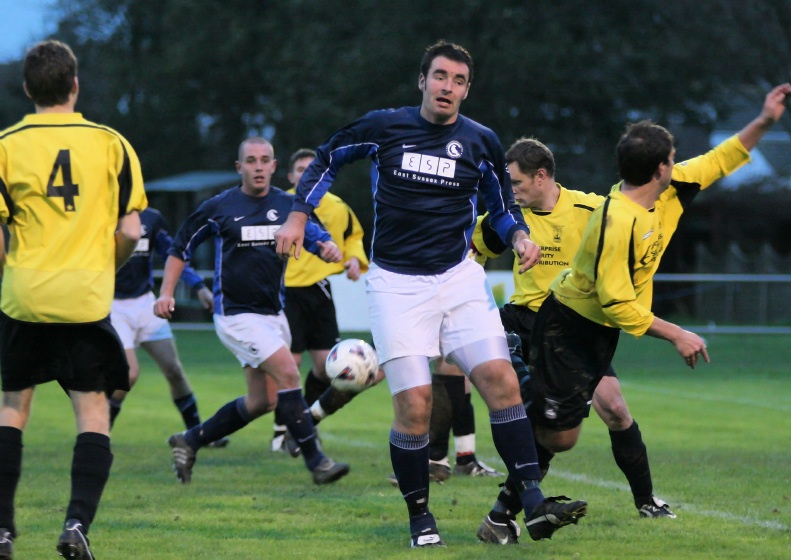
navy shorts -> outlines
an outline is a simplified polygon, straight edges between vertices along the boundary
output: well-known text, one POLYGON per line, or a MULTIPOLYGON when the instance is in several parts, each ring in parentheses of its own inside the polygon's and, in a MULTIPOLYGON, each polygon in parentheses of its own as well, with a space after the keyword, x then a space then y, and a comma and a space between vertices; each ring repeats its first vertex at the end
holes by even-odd
POLYGON ((620 329, 603 326, 589 320, 563 305, 550 295, 543 303, 537 314, 530 345, 529 360, 531 377, 530 388, 533 403, 529 411, 532 423, 556 430, 567 430, 578 426, 589 414, 594 391, 602 377, 612 370, 611 363, 619 340, 620 329))
POLYGON ((95 323, 66 324, 62 323, 36 323, 17 321, 0 312, 0 371, 3 391, 19 391, 51 381, 57 381, 63 389, 84 392, 104 392, 109 395, 116 390, 129 390, 129 368, 124 349, 108 317, 95 323))
POLYGON ((291 353, 301 353, 307 350, 329 350, 340 340, 335 308, 329 281, 325 279, 311 286, 285 288, 285 306, 284 311, 288 321, 292 338, 291 353))

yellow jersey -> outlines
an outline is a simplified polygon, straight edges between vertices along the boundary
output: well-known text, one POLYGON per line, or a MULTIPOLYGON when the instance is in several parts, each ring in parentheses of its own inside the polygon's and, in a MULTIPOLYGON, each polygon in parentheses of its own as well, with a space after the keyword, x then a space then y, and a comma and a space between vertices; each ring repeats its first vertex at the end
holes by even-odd
POLYGON ((653 290, 653 278, 666 247, 677 228, 681 215, 697 193, 749 161, 750 156, 736 134, 705 154, 675 165, 672 172, 671 184, 650 209, 637 204, 620 192, 621 183, 615 184, 604 202, 591 216, 580 247, 569 269, 564 270, 551 286, 552 291, 560 302, 592 321, 602 325, 621 329, 636 336, 644 335, 655 318, 651 310, 653 290))
MULTIPOLYGON (((560 191, 556 206, 550 211, 541 211, 522 208, 522 213, 530 229, 530 238, 541 247, 541 259, 534 267, 522 274, 519 273, 520 263, 515 259, 513 268, 514 292, 509 301, 514 304, 525 306, 536 312, 549 293, 550 285, 562 270, 569 267, 580 245, 583 234, 593 210, 601 204, 605 197, 601 195, 566 189, 563 185, 557 184, 560 191)), ((496 257, 506 249, 493 230, 487 227, 486 215, 479 219, 473 234, 472 240, 476 251, 489 258, 496 257)))
POLYGON ((22 121, 0 133, 0 222, 9 224, 10 244, 4 269, 0 309, 10 317, 22 321, 48 323, 82 323, 98 321, 109 315, 113 296, 115 276, 115 232, 119 218, 132 211, 142 211, 147 205, 140 163, 131 145, 117 131, 85 120, 80 113, 43 113, 27 115, 22 121))
MULTIPOLYGON (((361 273, 367 272, 369 264, 363 245, 363 232, 360 222, 349 206, 339 197, 331 193, 327 193, 316 208, 314 212, 343 254, 342 260, 337 263, 327 263, 318 256, 303 250, 299 259, 289 259, 286 270, 285 279, 285 286, 290 288, 295 287, 308 287, 332 275, 345 271, 343 264, 353 257, 357 257, 360 263, 361 273)), ((292 188, 289 192, 293 194, 296 190, 292 188)))

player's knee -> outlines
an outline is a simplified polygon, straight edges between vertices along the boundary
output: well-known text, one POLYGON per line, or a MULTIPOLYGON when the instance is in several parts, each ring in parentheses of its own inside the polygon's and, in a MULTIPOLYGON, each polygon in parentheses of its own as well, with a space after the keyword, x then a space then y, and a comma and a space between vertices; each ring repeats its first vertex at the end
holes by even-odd
POLYGON ((609 429, 617 431, 627 429, 633 421, 626 402, 621 398, 607 402, 603 401, 597 403, 597 406, 594 407, 597 413, 602 419, 609 429))

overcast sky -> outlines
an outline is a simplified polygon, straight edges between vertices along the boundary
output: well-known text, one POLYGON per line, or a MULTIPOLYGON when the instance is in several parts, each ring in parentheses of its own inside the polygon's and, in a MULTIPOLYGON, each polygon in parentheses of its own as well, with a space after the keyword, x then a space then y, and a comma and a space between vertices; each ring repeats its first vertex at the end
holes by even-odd
POLYGON ((0 34, 0 64, 22 58, 26 49, 36 42, 46 37, 48 31, 53 31, 56 24, 47 17, 47 8, 53 4, 55 0, 0 0, 0 22, 2 22, 2 30, 0 34))

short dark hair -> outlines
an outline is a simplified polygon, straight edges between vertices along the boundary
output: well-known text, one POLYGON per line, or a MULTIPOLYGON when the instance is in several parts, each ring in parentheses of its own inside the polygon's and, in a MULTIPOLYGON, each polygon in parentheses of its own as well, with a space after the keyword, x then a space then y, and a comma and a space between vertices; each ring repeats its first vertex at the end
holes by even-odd
POLYGON ((59 41, 53 40, 46 40, 35 45, 27 52, 24 62, 23 75, 28 94, 36 105, 42 107, 50 107, 66 103, 74 86, 78 66, 76 57, 69 46, 59 41))
POLYGON ((464 47, 441 40, 436 43, 426 48, 426 50, 421 61, 420 73, 427 78, 429 69, 433 60, 440 56, 447 58, 454 61, 467 64, 469 71, 468 83, 472 83, 473 75, 473 62, 470 54, 464 47))
POLYGON ((506 164, 516 163, 521 172, 532 177, 541 168, 545 169, 549 177, 554 177, 555 173, 555 162, 553 154, 547 146, 535 138, 522 137, 515 141, 505 153, 506 160, 506 164))
POLYGON ((297 161, 301 159, 310 157, 315 159, 316 155, 316 151, 306 148, 301 148, 296 151, 290 156, 288 166, 288 173, 292 173, 295 165, 297 161))
POLYGON ((650 181, 661 163, 668 163, 674 146, 674 139, 672 135, 667 129, 648 120, 644 120, 637 123, 633 123, 627 126, 626 130, 619 140, 616 150, 619 173, 622 179, 627 183, 634 186, 642 186, 650 181))
POLYGON ((246 139, 241 142, 238 148, 238 157, 237 161, 241 162, 245 146, 249 144, 257 144, 268 145, 272 147, 273 158, 274 156, 274 148, 271 142, 265 138, 256 136, 246 138, 246 139))

